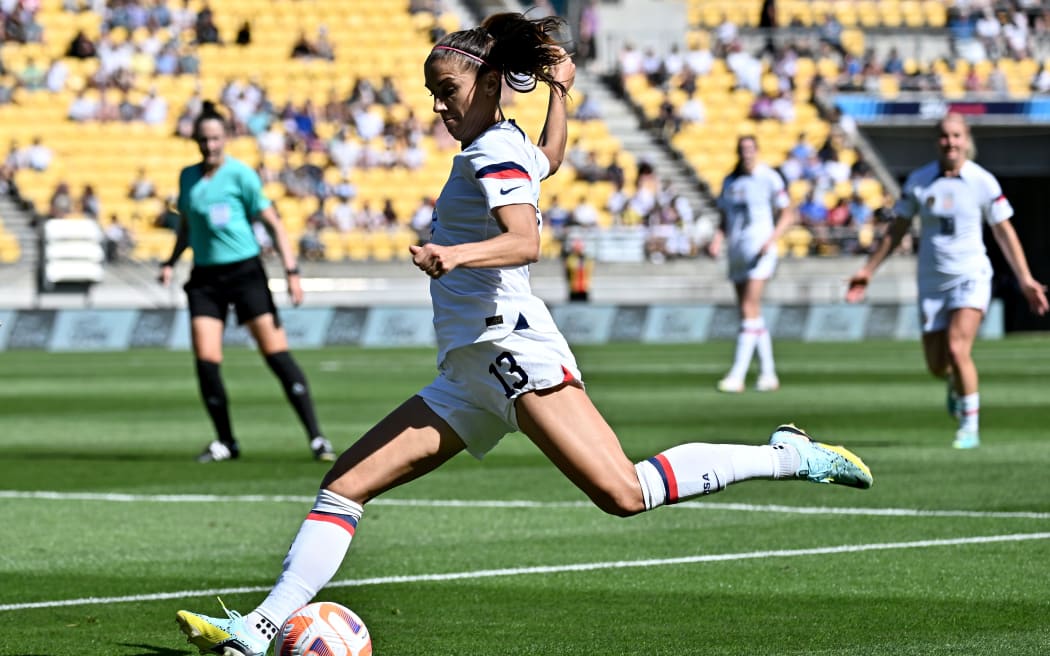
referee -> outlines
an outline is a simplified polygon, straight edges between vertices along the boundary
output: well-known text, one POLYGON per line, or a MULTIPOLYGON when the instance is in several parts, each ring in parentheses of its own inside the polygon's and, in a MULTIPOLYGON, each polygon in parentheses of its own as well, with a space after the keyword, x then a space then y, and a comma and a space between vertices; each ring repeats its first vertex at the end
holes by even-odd
POLYGON ((311 451, 317 460, 334 461, 333 449, 320 430, 305 376, 288 351, 287 338, 271 295, 251 221, 259 217, 270 230, 285 267, 292 304, 299 305, 303 299, 299 270, 284 227, 270 201, 264 196, 259 177, 249 166, 225 154, 227 123, 212 102, 206 102, 194 125, 194 135, 203 160, 180 171, 178 207, 180 220, 172 256, 161 266, 160 283, 169 285, 173 277, 173 267, 187 246, 193 249, 194 267, 186 286, 196 367, 201 396, 215 429, 216 437, 198 457, 198 462, 214 462, 239 458, 240 450, 231 425, 225 387, 221 375, 222 341, 228 308, 234 306, 239 324, 247 326, 266 362, 282 384, 288 399, 304 426, 311 451))

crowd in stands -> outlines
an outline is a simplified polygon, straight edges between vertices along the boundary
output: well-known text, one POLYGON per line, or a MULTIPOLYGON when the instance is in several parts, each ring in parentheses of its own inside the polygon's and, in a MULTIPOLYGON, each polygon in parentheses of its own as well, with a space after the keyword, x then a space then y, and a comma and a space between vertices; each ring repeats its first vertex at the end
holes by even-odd
MULTIPOLYGON (((350 92, 332 88, 323 104, 304 97, 275 99, 259 79, 228 79, 217 99, 229 117, 233 136, 252 140, 258 152, 257 170, 266 188, 309 207, 299 242, 305 258, 325 258, 325 235, 386 231, 410 226, 420 240, 428 232, 434 199, 423 197, 412 211, 390 199, 365 199, 358 188, 360 176, 372 168, 413 172, 423 168, 434 151, 449 152, 458 147, 439 119, 417 116, 403 101, 404 92, 392 76, 357 79, 350 92)), ((150 82, 169 75, 200 79, 202 45, 236 46, 252 44, 252 23, 246 20, 235 33, 221 33, 215 22, 223 3, 193 4, 171 0, 64 0, 68 12, 95 11, 101 16, 101 30, 76 33, 67 45, 66 58, 98 60, 94 74, 81 79, 62 57, 45 63, 29 57, 21 70, 0 78, 0 104, 12 101, 16 90, 72 94, 66 117, 73 122, 130 122, 173 127, 174 134, 187 139, 205 98, 201 89, 174 107, 150 82)), ((619 58, 620 81, 639 75, 664 94, 652 121, 668 142, 686 127, 707 124, 712 113, 699 92, 717 62, 731 72, 735 87, 754 94, 747 117, 756 122, 779 122, 791 130, 798 105, 823 89, 874 89, 882 75, 898 75, 903 89, 940 89, 937 69, 904 59, 893 50, 880 59, 872 50, 857 52, 843 43, 841 25, 830 14, 811 31, 792 32, 793 38, 752 53, 741 45, 740 27, 727 20, 700 39, 693 31, 686 47, 670 44, 665 52, 626 44, 619 58), (799 71, 821 59, 835 61, 835 67, 816 67, 808 77, 799 71)), ((646 251, 652 260, 702 253, 706 233, 688 199, 656 174, 646 161, 624 165, 617 153, 609 157, 579 140, 570 144, 566 159, 577 181, 606 185, 610 193, 564 192, 545 200, 544 216, 553 235, 564 242, 572 231, 597 230, 609 216, 613 225, 646 227, 646 251)), ((871 241, 861 235, 877 220, 879 207, 862 190, 873 178, 863 158, 842 156, 851 149, 851 126, 843 118, 818 148, 809 135, 801 134, 795 148, 770 162, 796 190, 800 220, 812 237, 811 252, 863 251, 871 241)), ((970 53, 975 40, 990 58, 1027 56, 1046 35, 1046 10, 973 2, 954 2, 948 26, 961 53, 970 53)), ((82 214, 109 221, 116 254, 126 252, 132 237, 119 218, 106 213, 92 187, 57 182, 48 209, 53 216, 82 214)), ((32 0, 0 0, 7 40, 32 42, 44 38, 32 0)), ((332 40, 324 24, 299 31, 287 58, 332 61, 345 43, 332 40)), ((13 184, 15 170, 46 168, 54 155, 40 142, 12 145, 0 171, 0 184, 13 184)), ((128 182, 128 199, 159 199, 158 185, 143 168, 128 182)), ((581 122, 602 120, 602 107, 586 95, 572 117, 581 122)), ((440 0, 410 0, 409 12, 442 13, 440 0)), ((983 78, 975 75, 973 90, 997 88, 994 65, 983 78)), ((1033 88, 1050 92, 1050 72, 1042 69, 1032 79, 1033 88)), ((598 30, 597 2, 585 2, 588 30, 598 30)), ((164 198, 164 211, 155 219, 158 226, 172 226, 171 198, 164 198)), ((533 12, 554 11, 549 2, 540 2, 533 12)), ((430 36, 439 39, 442 28, 436 21, 430 36)), ((715 192, 722 179, 706 180, 715 192)))

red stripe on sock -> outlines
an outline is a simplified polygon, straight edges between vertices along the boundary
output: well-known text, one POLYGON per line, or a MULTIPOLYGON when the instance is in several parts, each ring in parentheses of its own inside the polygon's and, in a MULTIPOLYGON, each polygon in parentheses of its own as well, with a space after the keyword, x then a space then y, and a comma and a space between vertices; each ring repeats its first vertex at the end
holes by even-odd
POLYGON ((668 497, 667 504, 676 503, 678 499, 678 487, 676 478, 670 463, 663 454, 658 454, 654 457, 658 462, 663 470, 668 486, 668 497))
POLYGON ((355 534, 355 527, 351 523, 336 516, 311 512, 306 516, 306 520, 325 522, 333 524, 345 530, 352 536, 355 534))

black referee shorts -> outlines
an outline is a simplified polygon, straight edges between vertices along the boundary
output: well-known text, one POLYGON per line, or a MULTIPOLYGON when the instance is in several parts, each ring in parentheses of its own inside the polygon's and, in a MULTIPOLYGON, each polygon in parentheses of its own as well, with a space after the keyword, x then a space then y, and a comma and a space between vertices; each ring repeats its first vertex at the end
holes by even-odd
POLYGON ((268 286, 268 281, 261 260, 257 257, 247 259, 227 264, 208 266, 194 266, 189 280, 185 285, 191 318, 201 316, 213 317, 225 322, 230 305, 234 305, 239 325, 268 313, 273 314, 276 327, 281 325, 279 315, 268 286))

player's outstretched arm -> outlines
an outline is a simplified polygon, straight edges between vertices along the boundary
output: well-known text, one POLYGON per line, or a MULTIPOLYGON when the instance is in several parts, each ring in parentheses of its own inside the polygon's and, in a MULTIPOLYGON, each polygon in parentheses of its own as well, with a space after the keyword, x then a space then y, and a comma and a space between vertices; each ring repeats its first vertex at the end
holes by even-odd
POLYGON ((1034 279, 1031 275, 1023 249, 1010 220, 1008 219, 993 226, 992 231, 1006 260, 1017 278, 1021 290, 1027 301, 1032 312, 1040 316, 1046 314, 1050 309, 1046 295, 1047 287, 1034 279))
POLYGON ((883 235, 876 249, 871 254, 866 262, 849 280, 846 296, 847 302, 854 303, 862 301, 866 295, 867 285, 877 269, 899 244, 910 227, 910 219, 905 219, 897 216, 890 227, 883 235))

